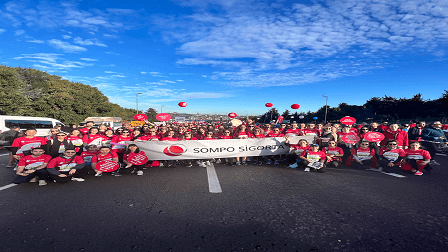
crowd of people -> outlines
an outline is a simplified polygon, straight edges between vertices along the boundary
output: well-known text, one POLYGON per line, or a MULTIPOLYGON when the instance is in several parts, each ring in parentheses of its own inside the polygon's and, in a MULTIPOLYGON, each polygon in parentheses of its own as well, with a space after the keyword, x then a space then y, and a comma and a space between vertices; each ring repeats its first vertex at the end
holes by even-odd
POLYGON ((194 164, 205 167, 212 162, 221 163, 225 165, 245 165, 251 162, 258 165, 281 165, 294 169, 300 168, 307 172, 313 170, 324 172, 325 167, 339 167, 343 165, 350 167, 378 169, 388 173, 399 169, 408 171, 416 175, 430 172, 433 165, 440 165, 434 160, 435 154, 447 147, 447 137, 442 129, 448 129, 447 125, 443 125, 438 121, 427 124, 422 121, 414 124, 404 125, 372 122, 355 125, 343 125, 339 123, 277 123, 260 124, 248 119, 233 123, 178 122, 159 125, 150 122, 138 127, 132 127, 127 122, 115 130, 103 125, 96 126, 90 121, 84 124, 66 128, 57 127, 50 130, 46 137, 36 137, 36 129, 21 129, 15 126, 0 135, 0 141, 11 143, 8 147, 10 155, 7 167, 15 168, 16 174, 13 183, 38 182, 41 186, 46 185, 48 180, 63 183, 70 181, 84 181, 86 175, 102 176, 104 172, 99 167, 105 160, 117 163, 117 168, 110 174, 117 176, 124 174, 134 174, 141 176, 147 167, 156 166, 174 167, 176 165, 184 165, 190 168, 194 164), (143 141, 178 141, 265 138, 267 137, 279 137, 284 139, 284 143, 291 148, 290 154, 252 157, 240 157, 221 159, 169 161, 151 160, 134 144, 128 143, 143 141), (365 137, 368 132, 378 132, 384 135, 384 139, 378 142, 369 142, 365 137), (346 143, 343 137, 348 135, 358 136, 360 140, 356 143, 346 143), (300 141, 291 143, 292 136, 299 136, 300 141), (308 141, 300 136, 313 136, 313 141, 308 141), (136 162, 146 156, 145 163, 136 162))

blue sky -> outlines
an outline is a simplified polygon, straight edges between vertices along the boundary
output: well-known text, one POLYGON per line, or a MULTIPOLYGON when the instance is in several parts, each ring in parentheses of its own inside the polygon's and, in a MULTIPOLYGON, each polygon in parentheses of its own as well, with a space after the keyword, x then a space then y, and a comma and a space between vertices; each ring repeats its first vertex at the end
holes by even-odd
POLYGON ((239 1, 233 0, 95 1, 30 1, 0 1, 0 64, 35 68, 98 88, 113 102, 127 108, 136 108, 136 93, 142 93, 139 97, 139 109, 155 108, 158 112, 163 106, 163 112, 214 113, 260 114, 266 112, 265 103, 271 102, 281 113, 295 102, 301 105, 300 111, 315 111, 325 104, 325 94, 331 107, 343 102, 358 105, 375 96, 410 97, 420 92, 424 99, 438 99, 447 88, 448 72, 447 52, 448 46, 448 0, 429 1, 349 0, 325 1, 239 1), (189 103, 185 109, 176 106, 181 100, 189 103))

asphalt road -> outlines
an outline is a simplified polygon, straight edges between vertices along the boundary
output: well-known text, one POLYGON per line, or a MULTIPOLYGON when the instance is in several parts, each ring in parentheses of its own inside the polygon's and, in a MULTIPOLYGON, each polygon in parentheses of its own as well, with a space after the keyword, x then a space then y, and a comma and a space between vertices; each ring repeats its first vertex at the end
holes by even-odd
MULTIPOLYGON (((210 193, 207 169, 202 167, 150 168, 144 171, 143 177, 134 175, 87 177, 85 182, 53 183, 40 187, 35 183, 28 183, 0 190, 0 250, 5 251, 240 251, 448 251, 447 189, 448 174, 447 165, 435 166, 431 174, 417 176, 401 171, 397 171, 403 178, 368 170, 357 170, 350 168, 328 169, 325 173, 309 172, 277 166, 226 166, 214 164, 222 193, 210 193)), ((13 170, 5 168, 6 156, 0 156, 0 187, 10 184, 14 176, 13 170)), ((436 160, 443 164, 448 164, 448 156, 437 156, 436 160)))

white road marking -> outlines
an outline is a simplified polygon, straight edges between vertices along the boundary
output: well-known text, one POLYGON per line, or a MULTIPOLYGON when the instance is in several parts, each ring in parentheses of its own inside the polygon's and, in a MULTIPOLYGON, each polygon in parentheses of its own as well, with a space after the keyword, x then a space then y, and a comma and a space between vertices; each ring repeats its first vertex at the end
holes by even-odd
POLYGON ((434 155, 447 156, 446 154, 445 154, 437 153, 434 155))
POLYGON ((221 193, 222 191, 219 181, 217 176, 216 171, 213 164, 210 164, 212 165, 206 167, 207 171, 208 178, 209 188, 210 193, 221 193))
POLYGON ((372 168, 368 168, 370 169, 365 169, 367 170, 380 172, 380 173, 396 177, 400 178, 404 178, 407 177, 399 174, 393 173, 389 173, 382 171, 378 169, 372 168))
POLYGON ((0 186, 0 191, 3 190, 10 188, 14 186, 17 186, 18 184, 11 183, 11 184, 1 187, 0 186))
POLYGON ((0 154, 0 156, 8 156, 10 154, 8 153, 6 154, 0 154))

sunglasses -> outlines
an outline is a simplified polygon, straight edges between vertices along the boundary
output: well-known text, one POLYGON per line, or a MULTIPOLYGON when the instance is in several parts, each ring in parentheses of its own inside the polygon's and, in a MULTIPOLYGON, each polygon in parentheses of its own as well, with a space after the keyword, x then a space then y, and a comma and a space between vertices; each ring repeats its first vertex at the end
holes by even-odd
POLYGON ((396 144, 387 144, 390 145, 398 145, 396 144))
POLYGON ((230 132, 223 132, 226 134, 230 134, 230 132))
POLYGON ((67 136, 65 135, 59 135, 59 134, 56 136, 67 136))
POLYGON ((71 152, 67 151, 66 153, 77 153, 73 151, 74 152, 70 151, 71 152))

